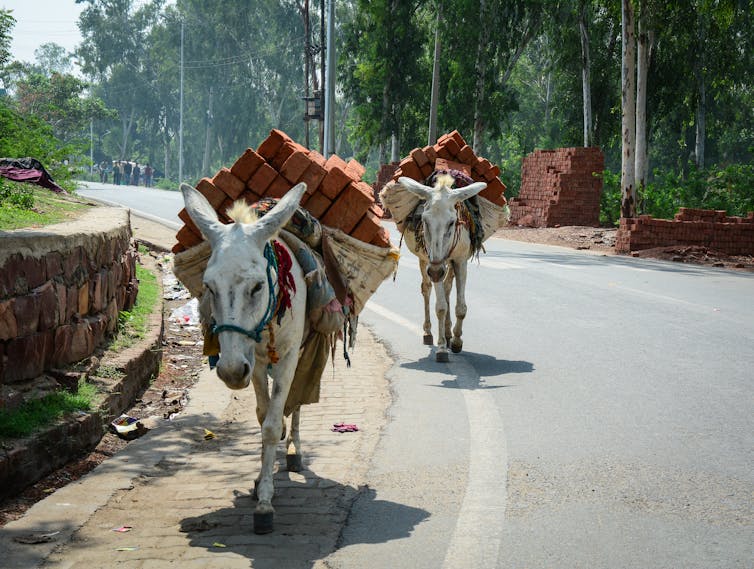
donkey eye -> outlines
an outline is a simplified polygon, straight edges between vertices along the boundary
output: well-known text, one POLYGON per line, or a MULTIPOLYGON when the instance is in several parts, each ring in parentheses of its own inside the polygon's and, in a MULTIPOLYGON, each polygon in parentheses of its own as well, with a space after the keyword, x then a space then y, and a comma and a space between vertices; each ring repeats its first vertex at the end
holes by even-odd
POLYGON ((262 285, 261 283, 257 283, 253 288, 251 291, 251 293, 252 297, 254 295, 260 291, 262 287, 262 285))

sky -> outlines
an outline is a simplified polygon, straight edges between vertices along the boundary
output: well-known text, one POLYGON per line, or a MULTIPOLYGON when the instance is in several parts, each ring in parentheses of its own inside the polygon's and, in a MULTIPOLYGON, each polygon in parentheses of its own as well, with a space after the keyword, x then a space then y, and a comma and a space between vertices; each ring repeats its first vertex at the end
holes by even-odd
POLYGON ((0 7, 13 11, 12 15, 16 19, 16 23, 11 32, 12 36, 11 50, 12 58, 18 60, 31 63, 35 61, 34 52, 41 44, 53 42, 60 45, 70 53, 81 41, 81 36, 77 26, 78 17, 84 5, 76 4, 74 0, 0 0, 0 7))

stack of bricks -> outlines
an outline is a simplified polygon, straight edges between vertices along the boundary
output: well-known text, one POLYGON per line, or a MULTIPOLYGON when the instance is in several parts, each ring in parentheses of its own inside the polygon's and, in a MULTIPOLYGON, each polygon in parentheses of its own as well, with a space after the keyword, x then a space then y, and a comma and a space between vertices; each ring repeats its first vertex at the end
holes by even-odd
MULTIPOLYGON (((264 197, 279 198, 300 182, 306 183, 307 190, 299 203, 324 225, 339 229, 361 241, 384 248, 390 247, 389 232, 381 224, 383 209, 376 203, 372 187, 361 179, 365 171, 364 167, 355 160, 346 161, 335 154, 326 159, 320 154, 297 143, 280 130, 272 130, 268 138, 262 142, 256 151, 250 148, 229 168, 223 168, 212 178, 202 178, 196 186, 197 190, 205 196, 224 223, 231 223, 225 212, 234 201, 241 199, 253 204, 264 197)), ((177 242, 172 251, 177 253, 190 248, 204 239, 184 207, 178 215, 185 225, 176 234, 177 242)))
POLYGON ((522 164, 522 181, 519 196, 510 200, 511 224, 524 225, 534 227, 552 227, 564 225, 599 226, 599 217, 602 181, 595 173, 600 174, 604 168, 604 157, 600 149, 592 147, 577 147, 551 150, 538 150, 525 157, 522 164))
POLYGON ((440 137, 435 145, 413 149, 406 158, 400 162, 392 177, 393 182, 403 175, 423 183, 436 169, 448 167, 465 171, 474 181, 487 183, 487 187, 482 191, 478 195, 499 206, 507 205, 504 195, 506 187, 499 178, 500 168, 486 159, 477 157, 472 149, 456 130, 440 137))
POLYGON ((682 208, 675 216, 673 220, 653 218, 645 214, 636 218, 622 218, 616 237, 616 251, 622 253, 666 246, 699 246, 731 255, 754 255, 754 212, 749 212, 747 217, 728 217, 725 211, 682 208))

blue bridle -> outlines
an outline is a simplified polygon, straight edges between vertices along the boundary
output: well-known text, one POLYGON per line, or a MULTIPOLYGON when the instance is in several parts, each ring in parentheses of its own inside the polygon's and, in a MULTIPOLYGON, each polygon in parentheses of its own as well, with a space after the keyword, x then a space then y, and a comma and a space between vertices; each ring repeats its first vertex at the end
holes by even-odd
POLYGON ((252 339, 257 342, 261 342, 261 335, 264 329, 271 321, 275 313, 277 306, 277 300, 272 273, 273 269, 277 274, 278 266, 277 258, 270 242, 265 245, 263 254, 267 262, 266 272, 269 292, 268 299, 268 303, 264 315, 261 320, 253 330, 249 330, 232 324, 213 324, 210 331, 214 336, 224 331, 238 332, 252 339))

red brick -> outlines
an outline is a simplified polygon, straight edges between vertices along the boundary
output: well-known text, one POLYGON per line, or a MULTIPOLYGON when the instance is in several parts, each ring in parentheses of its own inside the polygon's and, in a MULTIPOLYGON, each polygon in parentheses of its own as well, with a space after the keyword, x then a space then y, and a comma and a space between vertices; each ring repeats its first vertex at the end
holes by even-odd
POLYGON ((383 226, 381 226, 377 233, 370 243, 379 247, 386 248, 390 247, 390 235, 388 230, 383 226))
POLYGON ((434 147, 437 157, 452 160, 456 157, 451 154, 445 146, 438 143, 434 147))
POLYGON ((293 184, 283 177, 279 175, 273 181, 267 189, 264 195, 265 197, 280 198, 282 197, 292 188, 293 184))
POLYGON ((327 173, 324 167, 315 161, 312 161, 300 179, 300 181, 305 182, 307 186, 306 194, 313 194, 319 187, 327 173))
POLYGON ((339 166, 333 165, 329 170, 323 179, 320 188, 320 192, 324 194, 331 201, 336 199, 341 192, 352 180, 350 176, 342 169, 339 166))
POLYGON ((434 170, 435 168, 429 163, 426 164, 420 167, 420 171, 422 176, 422 180, 424 180, 430 176, 434 170))
POLYGON ((329 157, 328 157, 326 162, 325 167, 328 171, 337 166, 340 170, 345 171, 347 167, 347 163, 341 158, 337 154, 333 154, 329 157))
POLYGON ((295 183, 299 181, 306 170, 312 162, 311 161, 306 153, 300 151, 296 151, 284 162, 280 170, 280 174, 291 183, 295 183))
POLYGON ((222 202, 226 199, 226 195, 221 189, 217 188, 209 178, 202 178, 197 185, 196 188, 209 202, 216 211, 222 202))
POLYGON ((470 146, 466 145, 461 147, 456 157, 462 162, 468 164, 472 164, 476 162, 477 158, 470 146))
POLYGON ((290 139, 285 133, 277 129, 273 129, 267 139, 258 147, 257 152, 268 161, 272 160, 285 141, 289 141, 290 139))
POLYGON ((430 162, 429 161, 426 155, 423 150, 419 148, 415 148, 409 154, 416 164, 421 168, 430 162))
POLYGON ((184 225, 178 232, 176 235, 176 239, 187 249, 202 242, 203 240, 201 236, 197 234, 192 231, 188 227, 184 225))
POLYGON ((384 215, 384 211, 382 207, 377 203, 376 202, 371 205, 368 211, 370 211, 375 215, 381 219, 384 215))
POLYGON ((279 172, 286 160, 296 152, 303 152, 304 154, 308 154, 308 150, 301 145, 291 140, 290 140, 283 143, 283 144, 273 159, 268 163, 279 172))
POLYGON ((245 183, 232 174, 229 168, 223 168, 218 171, 212 180, 215 186, 219 188, 229 197, 235 199, 245 190, 245 183))
POLYGON ((246 183, 257 169, 265 162, 264 158, 249 147, 236 161, 231 168, 231 172, 239 179, 246 183))
POLYGON ((185 208, 184 208, 179 212, 178 216, 190 230, 196 234, 201 234, 201 231, 190 216, 185 208))
POLYGON ((499 176, 500 172, 500 168, 496 165, 492 165, 492 166, 483 176, 486 181, 491 181, 499 176))
POLYGON ((321 220, 323 224, 341 229, 345 232, 350 234, 358 222, 374 201, 371 193, 371 189, 366 183, 351 183, 344 189, 325 215, 321 220))
POLYGON ((176 242, 171 249, 171 252, 175 254, 179 253, 186 250, 185 246, 179 242, 176 242))
POLYGON ((480 196, 485 198, 497 204, 498 198, 504 194, 506 188, 504 184, 497 178, 496 178, 487 183, 487 187, 483 191, 479 193, 480 196))
POLYGON ((348 172, 355 174, 352 176, 355 180, 359 180, 365 175, 366 169, 359 162, 354 159, 348 161, 346 167, 348 172))
POLYGON ((314 162, 318 164, 324 168, 327 162, 326 158, 316 151, 310 150, 309 154, 309 158, 314 162))
POLYGON ((443 144, 444 147, 450 154, 453 157, 457 156, 459 152, 461 147, 457 141, 453 138, 448 138, 443 144))
POLYGON ((466 142, 459 132, 455 130, 450 133, 450 137, 461 147, 465 146, 466 142))
POLYGON ((396 172, 396 176, 394 176, 394 180, 401 176, 405 176, 421 182, 424 178, 420 169, 413 160, 406 160, 401 163, 400 170, 396 172))
POLYGON ((374 214, 371 210, 367 210, 367 211, 351 233, 351 236, 366 243, 370 243, 372 239, 376 236, 381 226, 380 217, 374 214))
POLYGON ((428 160, 431 164, 434 164, 436 159, 437 159, 437 153, 434 147, 432 146, 428 146, 423 148, 423 151, 428 160))
POLYGON ((262 197, 254 192, 247 188, 242 194, 240 198, 247 202, 245 203, 252 204, 257 203, 262 197))
POLYGON ((265 163, 259 168, 247 183, 248 189, 258 195, 262 196, 278 174, 269 164, 265 163))
POLYGON ((229 217, 227 213, 233 204, 235 200, 227 198, 223 203, 218 210, 218 216, 221 222, 228 224, 234 221, 229 217))
POLYGON ((314 217, 319 219, 327 212, 333 202, 325 196, 322 192, 317 192, 310 195, 304 206, 314 217))

